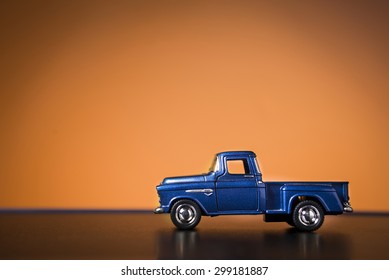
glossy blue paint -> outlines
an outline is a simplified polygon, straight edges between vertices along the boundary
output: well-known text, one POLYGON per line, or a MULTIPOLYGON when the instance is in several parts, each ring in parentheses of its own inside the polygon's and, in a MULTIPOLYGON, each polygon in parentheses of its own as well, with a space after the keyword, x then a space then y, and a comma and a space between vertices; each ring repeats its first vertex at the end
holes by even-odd
POLYGON ((182 200, 191 200, 199 206, 203 215, 215 216, 220 215, 240 215, 255 214, 277 215, 286 219, 292 215, 295 208, 298 203, 305 200, 317 202, 326 214, 340 214, 346 211, 352 211, 351 207, 347 208, 349 205, 348 182, 263 182, 261 172, 257 162, 255 153, 248 151, 231 151, 216 154, 212 165, 207 174, 166 178, 156 187, 160 200, 160 207, 156 209, 156 213, 169 213, 176 202, 182 200), (230 161, 241 163, 242 171, 236 174, 231 174, 228 169, 230 161))

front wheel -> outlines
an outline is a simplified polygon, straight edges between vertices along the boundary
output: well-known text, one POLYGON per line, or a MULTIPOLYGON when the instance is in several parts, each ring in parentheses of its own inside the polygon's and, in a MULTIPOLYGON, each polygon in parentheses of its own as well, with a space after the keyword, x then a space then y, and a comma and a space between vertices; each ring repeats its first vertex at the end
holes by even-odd
POLYGON ((314 201, 309 200, 305 200, 297 204, 293 212, 293 222, 296 228, 301 231, 312 231, 316 230, 320 228, 324 221, 324 213, 323 209, 320 204, 314 201))
POLYGON ((193 229, 197 226, 201 219, 201 210, 199 206, 194 202, 190 200, 178 200, 173 206, 170 215, 173 223, 178 229, 187 230, 193 229))

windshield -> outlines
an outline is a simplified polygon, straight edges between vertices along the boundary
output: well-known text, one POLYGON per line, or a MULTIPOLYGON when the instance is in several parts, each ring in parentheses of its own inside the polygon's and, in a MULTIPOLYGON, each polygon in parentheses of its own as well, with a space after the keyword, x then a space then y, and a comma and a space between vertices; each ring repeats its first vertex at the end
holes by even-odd
POLYGON ((213 159, 212 163, 209 169, 209 172, 215 172, 219 170, 219 163, 218 158, 216 155, 213 159))

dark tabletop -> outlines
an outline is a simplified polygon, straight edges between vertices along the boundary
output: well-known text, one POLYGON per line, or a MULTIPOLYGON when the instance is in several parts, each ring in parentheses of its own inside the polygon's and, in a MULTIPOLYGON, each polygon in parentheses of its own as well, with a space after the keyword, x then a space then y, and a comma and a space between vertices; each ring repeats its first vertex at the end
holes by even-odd
POLYGON ((203 217, 196 230, 188 231, 175 230, 168 215, 155 215, 151 213, 102 212, 98 213, 44 213, 0 213, 0 259, 121 259, 389 259, 389 215, 346 214, 339 216, 327 216, 322 228, 312 233, 297 232, 285 223, 264 223, 261 216, 235 216, 203 217))

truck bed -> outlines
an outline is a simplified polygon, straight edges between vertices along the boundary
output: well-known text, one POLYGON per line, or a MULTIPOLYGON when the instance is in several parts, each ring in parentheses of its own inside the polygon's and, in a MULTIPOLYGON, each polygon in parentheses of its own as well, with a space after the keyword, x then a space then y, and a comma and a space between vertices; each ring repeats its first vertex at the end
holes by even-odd
POLYGON ((323 181, 324 182, 294 181, 293 182, 287 181, 275 181, 271 182, 265 182, 266 196, 267 197, 266 202, 267 203, 266 208, 270 211, 278 211, 283 212, 288 210, 286 208, 289 203, 289 200, 293 198, 293 192, 306 192, 307 196, 311 196, 311 192, 325 192, 332 193, 336 192, 337 196, 340 200, 340 207, 344 201, 348 201, 348 182, 344 181, 329 182, 323 181))

